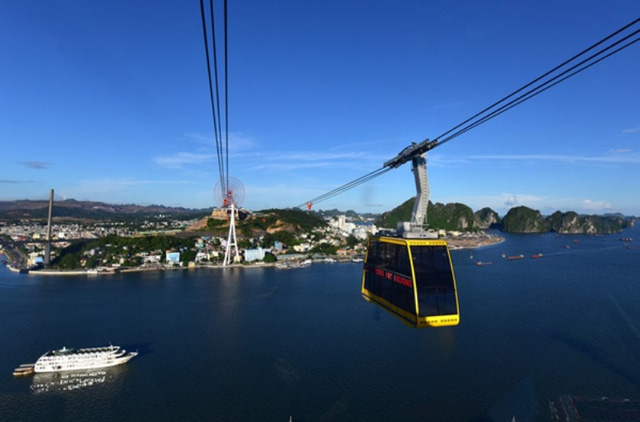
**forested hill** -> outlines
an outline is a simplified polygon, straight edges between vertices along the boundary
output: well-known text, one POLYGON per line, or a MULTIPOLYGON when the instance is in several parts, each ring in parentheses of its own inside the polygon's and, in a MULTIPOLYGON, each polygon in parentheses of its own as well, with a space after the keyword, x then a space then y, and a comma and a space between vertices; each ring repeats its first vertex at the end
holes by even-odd
MULTIPOLYGON (((489 208, 485 208, 475 213, 471 208, 464 204, 456 203, 452 203, 446 204, 429 202, 427 213, 427 223, 430 228, 437 229, 464 231, 476 231, 494 226, 500 223, 500 219, 497 213, 489 208)), ((395 229, 398 222, 409 221, 415 200, 411 198, 391 211, 384 213, 376 220, 375 224, 379 227, 395 229)))
MULTIPOLYGON (((327 226, 327 224, 321 216, 313 212, 309 212, 296 209, 268 209, 245 214, 236 222, 236 233, 239 238, 253 238, 262 237, 265 244, 272 244, 276 239, 288 245, 295 244, 295 240, 300 234, 312 232, 314 229, 327 226)), ((225 236, 229 229, 229 222, 227 218, 218 216, 207 216, 190 227, 187 231, 207 233, 218 236, 225 236)))
POLYGON ((543 217, 539 211, 523 206, 511 208, 503 220, 502 230, 506 232, 523 233, 539 233, 552 231, 560 233, 589 234, 602 234, 619 232, 628 226, 633 224, 631 220, 618 215, 610 215, 604 216, 588 215, 582 216, 572 211, 563 213, 560 210, 547 217, 543 217))
MULTIPOLYGON (((495 211, 489 208, 484 208, 474 213, 472 209, 465 204, 455 203, 445 204, 428 202, 427 223, 430 228, 461 231, 475 231, 491 227, 498 228, 503 231, 517 233, 542 233, 552 231, 560 233, 583 233, 587 234, 616 233, 633 223, 631 218, 626 218, 620 215, 608 215, 604 216, 590 215, 579 215, 573 211, 565 212, 557 211, 546 218, 537 210, 522 206, 511 208, 502 220, 495 211)), ((374 223, 379 227, 395 229, 398 222, 410 220, 414 199, 412 198, 387 213, 383 213, 374 223)))

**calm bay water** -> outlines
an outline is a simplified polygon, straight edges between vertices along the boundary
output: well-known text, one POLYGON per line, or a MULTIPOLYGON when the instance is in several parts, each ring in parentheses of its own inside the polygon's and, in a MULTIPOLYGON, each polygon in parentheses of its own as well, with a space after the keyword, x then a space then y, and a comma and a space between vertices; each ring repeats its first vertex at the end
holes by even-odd
POLYGON ((472 251, 453 251, 461 310, 461 324, 457 327, 413 330, 360 296, 361 264, 320 264, 288 271, 248 268, 125 274, 108 277, 50 277, 17 275, 0 266, 0 420, 158 420, 287 421, 291 415, 294 421, 390 420, 459 421, 548 421, 548 401, 562 394, 640 398, 640 227, 615 235, 597 236, 508 235, 505 243, 472 251), (109 342, 141 353, 125 366, 90 372, 13 378, 11 372, 18 364, 33 362, 49 348, 106 346, 109 342), (525 254, 524 260, 507 261, 500 254, 525 254), (635 237, 628 250, 619 237, 635 237), (477 268, 476 260, 495 263, 477 268), (543 259, 529 259, 534 253, 544 253, 543 259))

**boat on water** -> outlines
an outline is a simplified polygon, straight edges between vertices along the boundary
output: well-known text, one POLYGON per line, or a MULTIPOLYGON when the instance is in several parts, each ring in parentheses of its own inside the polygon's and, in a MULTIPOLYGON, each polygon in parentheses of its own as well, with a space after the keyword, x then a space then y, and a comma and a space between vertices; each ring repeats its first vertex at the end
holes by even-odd
POLYGON ((35 363, 34 370, 37 373, 79 370, 114 366, 126 363, 139 354, 136 352, 128 352, 118 346, 111 345, 106 347, 80 349, 76 350, 64 347, 62 349, 49 351, 40 357, 35 363))
POLYGON ((493 263, 494 262, 489 262, 477 261, 475 265, 478 266, 492 265, 493 263))
POLYGON ((524 257, 524 255, 520 254, 521 255, 510 256, 509 255, 508 260, 516 260, 523 259, 524 257))
POLYGON ((544 255, 541 253, 537 253, 539 254, 535 254, 531 255, 531 258, 534 259, 542 258, 544 255))

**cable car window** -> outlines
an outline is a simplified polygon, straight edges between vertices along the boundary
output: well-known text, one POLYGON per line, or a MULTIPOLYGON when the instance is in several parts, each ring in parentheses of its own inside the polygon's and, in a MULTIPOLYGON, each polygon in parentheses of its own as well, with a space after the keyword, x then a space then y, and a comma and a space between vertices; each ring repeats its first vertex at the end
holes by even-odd
POLYGON ((402 245, 402 246, 398 247, 397 264, 397 272, 398 272, 407 277, 411 278, 411 267, 409 259, 408 251, 406 246, 402 245))
POLYGON ((416 311, 408 250, 406 244, 399 244, 388 242, 371 241, 368 249, 367 260, 365 264, 364 288, 368 293, 386 301, 392 306, 415 315, 416 311))
POLYGON ((367 249, 367 262, 368 262, 372 265, 378 265, 379 261, 379 251, 378 253, 379 246, 378 248, 379 244, 376 240, 371 240, 369 245, 367 249))
POLYGON ((454 281, 454 277, 449 256, 445 246, 411 246, 418 297, 419 316, 453 315, 458 313, 454 281))

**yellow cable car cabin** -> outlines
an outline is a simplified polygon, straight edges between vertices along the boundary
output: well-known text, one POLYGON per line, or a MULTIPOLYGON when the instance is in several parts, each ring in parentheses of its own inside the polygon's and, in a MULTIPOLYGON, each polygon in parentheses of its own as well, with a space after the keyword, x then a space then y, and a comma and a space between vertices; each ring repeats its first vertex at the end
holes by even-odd
POLYGON ((365 299, 377 303, 410 325, 416 327, 437 327, 457 325, 459 321, 459 305, 454 271, 446 241, 431 239, 419 239, 379 236, 370 238, 364 267, 362 281, 362 293, 365 299))

